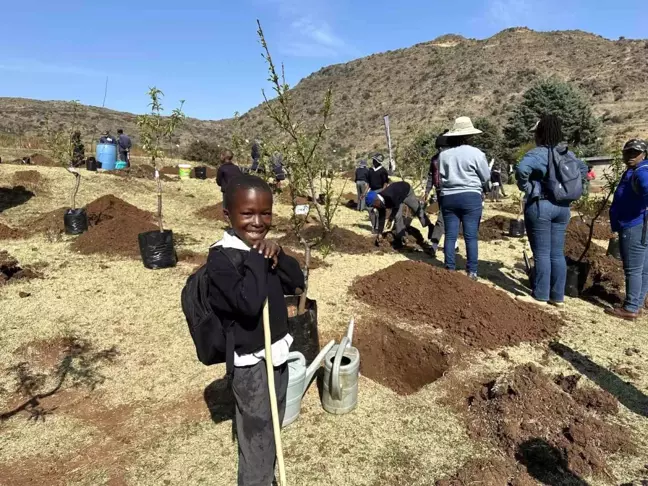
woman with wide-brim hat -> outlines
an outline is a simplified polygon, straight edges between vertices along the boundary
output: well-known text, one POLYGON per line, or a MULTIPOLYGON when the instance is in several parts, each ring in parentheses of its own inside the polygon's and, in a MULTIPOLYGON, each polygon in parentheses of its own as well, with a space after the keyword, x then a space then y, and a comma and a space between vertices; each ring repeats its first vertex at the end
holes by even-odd
POLYGON ((470 138, 483 132, 475 128, 470 118, 461 117, 456 119, 454 126, 451 131, 445 134, 448 148, 441 153, 439 161, 440 183, 440 200, 445 226, 445 241, 444 245, 445 267, 451 270, 456 270, 455 253, 455 246, 458 236, 460 223, 462 224, 467 254, 466 270, 470 278, 477 280, 478 262, 478 233, 483 208, 482 201, 483 188, 489 183, 491 176, 487 157, 481 150, 470 145, 470 138))

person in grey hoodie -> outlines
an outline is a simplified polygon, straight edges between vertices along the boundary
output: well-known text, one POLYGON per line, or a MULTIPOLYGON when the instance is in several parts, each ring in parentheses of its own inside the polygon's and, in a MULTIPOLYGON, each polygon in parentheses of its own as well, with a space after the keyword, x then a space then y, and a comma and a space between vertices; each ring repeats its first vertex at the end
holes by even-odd
POLYGON ((444 246, 445 268, 452 270, 456 270, 455 253, 455 246, 458 236, 460 222, 462 224, 467 253, 466 271, 471 279, 476 280, 478 267, 478 233, 483 208, 482 201, 483 188, 489 184, 491 177, 487 156, 479 149, 470 145, 470 137, 482 133, 474 127, 469 117, 460 117, 455 122, 453 129, 445 135, 449 148, 441 152, 439 160, 440 186, 440 206, 442 210, 445 226, 445 241, 444 246))

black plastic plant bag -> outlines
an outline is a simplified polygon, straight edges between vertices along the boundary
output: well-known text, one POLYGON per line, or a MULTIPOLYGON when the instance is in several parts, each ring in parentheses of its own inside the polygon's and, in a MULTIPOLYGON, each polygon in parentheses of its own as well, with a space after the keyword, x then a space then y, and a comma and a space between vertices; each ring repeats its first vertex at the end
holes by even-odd
POLYGON ((80 208, 78 209, 67 209, 64 215, 64 221, 65 233, 71 235, 78 235, 84 233, 88 228, 88 218, 85 209, 80 208))
POLYGON ((177 258, 175 250, 172 230, 166 230, 162 232, 156 231, 141 233, 138 235, 140 251, 144 266, 149 269, 161 269, 174 267, 177 262, 177 258))
MULTIPOLYGON (((306 359, 307 364, 310 365, 320 351, 319 340, 317 317, 317 302, 313 300, 307 299, 306 310, 304 314, 288 318, 288 331, 294 339, 293 343, 291 347, 291 351, 298 351, 302 353, 306 359)), ((286 303, 288 307, 298 308, 299 296, 286 296, 286 303)))
POLYGON ((202 166, 200 167, 196 167, 194 171, 195 173, 195 178, 201 180, 205 180, 207 177, 207 168, 202 166))

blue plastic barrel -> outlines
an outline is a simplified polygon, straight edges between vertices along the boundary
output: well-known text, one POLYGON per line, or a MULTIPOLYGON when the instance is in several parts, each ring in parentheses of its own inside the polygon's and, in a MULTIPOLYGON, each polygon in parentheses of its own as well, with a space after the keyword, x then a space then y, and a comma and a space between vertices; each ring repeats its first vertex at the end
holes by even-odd
POLYGON ((116 163, 117 157, 117 149, 116 145, 112 144, 98 144, 96 148, 96 157, 97 161, 101 162, 101 169, 106 170, 115 170, 116 163))

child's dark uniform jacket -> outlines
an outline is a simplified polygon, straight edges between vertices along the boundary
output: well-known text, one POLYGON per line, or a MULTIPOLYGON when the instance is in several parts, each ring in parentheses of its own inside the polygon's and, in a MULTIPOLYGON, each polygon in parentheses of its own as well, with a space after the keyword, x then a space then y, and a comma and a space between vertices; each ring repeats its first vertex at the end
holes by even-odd
POLYGON ((272 260, 266 259, 255 250, 251 250, 230 232, 210 250, 206 268, 210 278, 210 303, 226 329, 234 325, 234 345, 235 353, 232 389, 236 404, 236 419, 239 455, 238 486, 270 485, 274 477, 275 448, 268 389, 266 365, 264 359, 263 307, 267 297, 269 305, 273 365, 278 408, 281 422, 285 411, 288 372, 286 363, 292 338, 288 333, 287 321, 288 317, 284 296, 304 287, 304 277, 297 261, 280 251, 276 270, 271 268, 272 260), (242 263, 236 269, 229 257, 218 247, 226 247, 242 253, 242 263))

